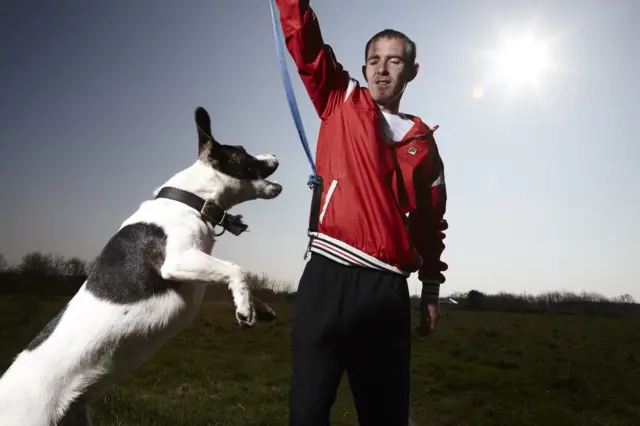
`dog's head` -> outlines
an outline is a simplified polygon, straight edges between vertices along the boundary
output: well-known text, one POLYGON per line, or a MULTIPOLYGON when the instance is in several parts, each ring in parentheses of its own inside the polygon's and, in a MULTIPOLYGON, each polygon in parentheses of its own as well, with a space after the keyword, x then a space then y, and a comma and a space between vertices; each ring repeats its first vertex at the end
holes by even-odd
POLYGON ((253 199, 271 199, 277 197, 282 191, 282 185, 266 179, 275 172, 279 165, 278 159, 273 155, 269 154, 252 156, 241 146, 222 145, 212 137, 210 116, 204 108, 198 107, 195 112, 195 118, 198 136, 198 156, 199 160, 216 171, 221 179, 225 194, 224 198, 229 207, 253 199))

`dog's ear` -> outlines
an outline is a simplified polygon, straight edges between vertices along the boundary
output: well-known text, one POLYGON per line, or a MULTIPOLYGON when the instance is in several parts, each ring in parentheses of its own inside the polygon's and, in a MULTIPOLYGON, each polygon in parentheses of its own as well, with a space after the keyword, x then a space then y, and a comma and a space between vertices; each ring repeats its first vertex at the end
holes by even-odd
POLYGON ((202 155, 203 151, 207 150, 212 150, 217 144, 217 143, 212 135, 211 128, 211 121, 208 113, 202 106, 195 109, 195 119, 198 136, 198 154, 202 155))

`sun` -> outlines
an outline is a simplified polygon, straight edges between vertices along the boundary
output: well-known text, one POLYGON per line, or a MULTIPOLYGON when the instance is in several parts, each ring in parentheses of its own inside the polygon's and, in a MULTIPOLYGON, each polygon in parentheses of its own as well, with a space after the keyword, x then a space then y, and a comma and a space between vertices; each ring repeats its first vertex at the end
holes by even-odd
POLYGON ((550 49, 550 43, 537 37, 531 31, 523 34, 503 34, 496 49, 490 52, 494 70, 496 83, 505 85, 510 89, 519 89, 524 88, 539 89, 543 79, 548 72, 555 69, 555 64, 552 59, 550 49))

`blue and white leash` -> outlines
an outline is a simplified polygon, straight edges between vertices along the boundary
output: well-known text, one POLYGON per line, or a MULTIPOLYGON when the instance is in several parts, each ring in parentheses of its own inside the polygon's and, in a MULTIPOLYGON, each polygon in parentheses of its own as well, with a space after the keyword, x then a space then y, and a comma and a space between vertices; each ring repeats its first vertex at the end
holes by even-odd
POLYGON ((277 55, 282 79, 290 108, 299 136, 301 142, 312 170, 312 173, 309 178, 308 185, 312 189, 321 184, 321 178, 318 176, 315 165, 308 143, 293 90, 285 58, 282 37, 279 30, 280 24, 276 14, 275 0, 269 0, 270 4, 272 21, 273 32, 277 55))

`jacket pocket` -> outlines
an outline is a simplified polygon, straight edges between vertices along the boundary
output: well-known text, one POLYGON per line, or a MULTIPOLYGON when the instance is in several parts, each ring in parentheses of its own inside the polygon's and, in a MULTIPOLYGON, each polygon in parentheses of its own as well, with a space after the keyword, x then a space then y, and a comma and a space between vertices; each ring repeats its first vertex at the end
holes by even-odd
POLYGON ((338 182, 337 180, 333 180, 328 190, 319 218, 319 222, 322 223, 328 207, 338 182))

